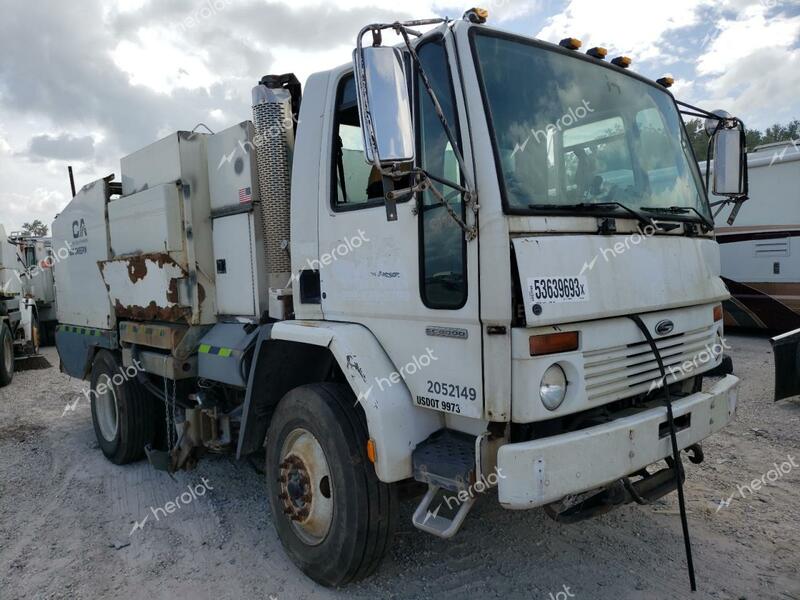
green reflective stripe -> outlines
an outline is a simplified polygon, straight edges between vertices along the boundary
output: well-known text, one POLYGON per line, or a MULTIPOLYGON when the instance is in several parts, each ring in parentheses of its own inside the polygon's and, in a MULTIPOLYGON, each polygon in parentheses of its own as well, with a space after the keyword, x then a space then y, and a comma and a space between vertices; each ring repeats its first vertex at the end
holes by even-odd
POLYGON ((206 354, 228 358, 234 355, 238 354, 236 350, 229 348, 220 347, 212 346, 208 344, 201 344, 198 349, 198 353, 206 354))
POLYGON ((88 336, 97 337, 102 336, 105 332, 101 330, 92 328, 83 327, 67 325, 63 325, 59 324, 57 327, 57 331, 71 333, 88 336))

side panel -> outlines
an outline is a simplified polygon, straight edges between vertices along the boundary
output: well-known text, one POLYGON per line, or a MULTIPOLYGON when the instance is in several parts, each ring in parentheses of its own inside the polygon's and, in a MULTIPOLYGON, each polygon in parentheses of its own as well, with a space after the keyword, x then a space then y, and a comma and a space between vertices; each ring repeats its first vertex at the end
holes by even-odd
POLYGON ((85 186, 58 216, 53 223, 53 254, 60 258, 55 269, 58 322, 111 330, 117 323, 97 262, 108 260, 110 256, 109 237, 107 227, 106 210, 109 194, 105 180, 99 180, 85 186))
POLYGON ((257 273, 254 243, 256 236, 253 213, 247 212, 229 216, 221 217, 214 220, 213 235, 216 266, 216 284, 217 306, 219 314, 228 315, 259 316, 259 307, 266 309, 267 297, 259 298, 259 290, 256 289, 258 276, 262 273, 257 273))
POLYGON ((163 184, 111 202, 108 206, 109 224, 112 250, 116 256, 144 253, 167 252, 179 252, 182 248, 181 199, 179 195, 179 188, 174 184, 163 184))
POLYGON ((90 371, 92 359, 97 347, 107 348, 112 350, 118 348, 118 340, 116 332, 100 330, 88 327, 81 327, 69 325, 58 325, 56 331, 56 345, 61 362, 62 370, 72 377, 83 379, 87 377, 90 371))

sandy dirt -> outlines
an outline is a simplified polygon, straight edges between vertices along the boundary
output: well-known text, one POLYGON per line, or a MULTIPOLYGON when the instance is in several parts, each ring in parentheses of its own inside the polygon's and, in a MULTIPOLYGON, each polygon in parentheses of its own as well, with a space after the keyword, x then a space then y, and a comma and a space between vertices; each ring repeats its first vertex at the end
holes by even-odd
POLYGON ((263 477, 250 463, 219 455, 203 461, 194 472, 177 474, 174 480, 143 462, 119 468, 104 459, 95 441, 89 406, 81 392, 86 384, 59 373, 54 349, 44 349, 52 367, 18 372, 12 385, 0 390, 0 600, 23 598, 261 599, 270 600, 345 598, 469 598, 616 599, 641 598, 800 599, 800 467, 768 482, 769 471, 793 457, 800 464, 800 400, 771 403, 772 357, 766 335, 729 335, 737 375, 743 377, 738 421, 704 443, 706 462, 688 466, 687 500, 700 593, 689 594, 675 493, 651 507, 629 505, 597 519, 577 525, 558 525, 539 511, 504 511, 490 493, 480 498, 458 536, 445 542, 414 529, 410 520, 414 503, 405 502, 394 546, 376 575, 344 590, 327 590, 306 579, 285 556, 272 526, 263 477), (737 487, 763 476, 767 482, 760 490, 740 495, 737 487), (162 508, 171 500, 178 508, 155 519, 150 508, 162 508), (140 529, 132 528, 149 516, 140 529))

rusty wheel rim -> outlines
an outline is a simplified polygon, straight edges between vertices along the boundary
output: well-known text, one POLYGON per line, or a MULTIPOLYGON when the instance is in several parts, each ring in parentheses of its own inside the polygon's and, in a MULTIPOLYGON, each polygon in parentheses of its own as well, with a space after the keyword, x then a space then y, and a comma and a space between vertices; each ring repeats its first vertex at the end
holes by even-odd
POLYGON ((323 541, 329 532, 334 513, 333 490, 329 466, 323 450, 315 436, 305 429, 299 428, 292 431, 287 437, 282 447, 279 479, 280 487, 279 498, 282 504, 283 513, 292 521, 292 525, 297 535, 308 545, 317 545, 323 541))

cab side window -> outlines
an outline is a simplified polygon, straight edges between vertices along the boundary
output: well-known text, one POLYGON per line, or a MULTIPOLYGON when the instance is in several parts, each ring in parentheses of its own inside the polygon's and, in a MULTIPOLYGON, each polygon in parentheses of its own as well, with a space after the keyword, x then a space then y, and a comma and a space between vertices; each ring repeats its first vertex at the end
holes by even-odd
MULTIPOLYGON (((429 191, 422 194, 420 211, 421 295, 426 306, 436 309, 460 309, 467 301, 466 262, 466 244, 464 232, 433 193, 429 191)), ((417 74, 416 88, 417 110, 418 159, 422 168, 433 175, 461 184, 461 175, 454 151, 443 126, 434 109, 433 103, 423 84, 421 76, 417 74)), ((449 70, 446 50, 442 39, 437 39, 419 46, 418 55, 458 144, 459 126, 453 88, 449 70)), ((463 218, 465 213, 462 194, 447 186, 434 181, 433 185, 443 195, 452 209, 463 218)))
POLYGON ((345 210, 383 203, 383 192, 380 179, 374 171, 373 167, 366 162, 363 140, 356 98, 356 89, 354 77, 351 73, 343 78, 338 88, 335 112, 335 124, 333 144, 334 181, 333 206, 335 210, 345 210))

